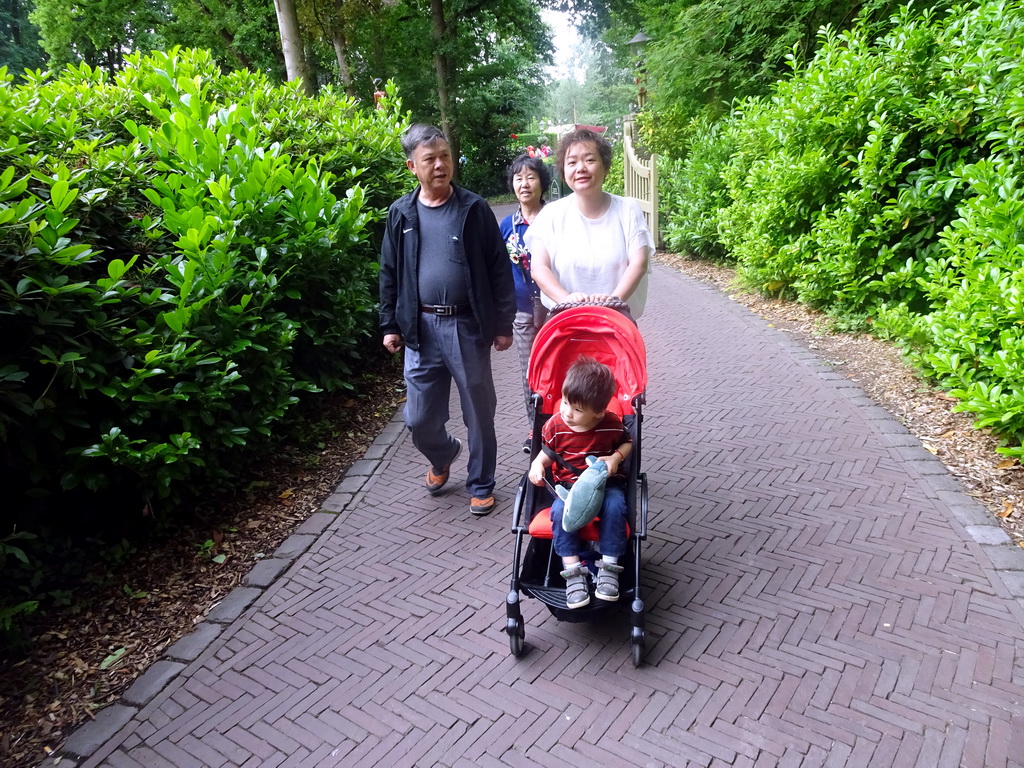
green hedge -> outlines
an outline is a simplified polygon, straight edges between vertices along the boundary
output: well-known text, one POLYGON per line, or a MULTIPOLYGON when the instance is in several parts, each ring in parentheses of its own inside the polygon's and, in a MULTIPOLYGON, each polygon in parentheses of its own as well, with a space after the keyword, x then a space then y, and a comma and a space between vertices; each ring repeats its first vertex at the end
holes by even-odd
POLYGON ((860 28, 838 35, 826 32, 815 58, 777 86, 770 98, 745 100, 714 132, 698 133, 691 155, 664 175, 666 229, 676 244, 699 252, 723 247, 749 282, 767 292, 786 293, 829 312, 853 327, 867 327, 903 343, 924 371, 961 400, 958 408, 975 413, 978 426, 992 427, 1005 438, 1005 454, 1024 457, 1024 271, 1021 267, 1020 232, 1024 230, 1024 167, 1017 138, 1024 115, 1024 72, 1018 62, 1024 31, 1024 3, 985 2, 961 6, 946 14, 902 12, 887 35, 873 40, 860 28))
POLYGON ((715 122, 698 119, 691 124, 688 139, 689 150, 683 159, 664 158, 659 166, 659 206, 662 211, 662 234, 666 248, 694 254, 704 259, 728 261, 729 255, 721 244, 718 232, 718 211, 730 202, 721 170, 732 154, 733 146, 727 139, 729 120, 725 119, 715 122))
POLYGON ((189 497, 229 477, 267 443, 272 430, 305 392, 349 387, 375 343, 376 229, 387 204, 409 187, 399 140, 406 123, 392 87, 382 109, 367 111, 329 89, 313 100, 292 86, 273 86, 261 73, 221 73, 207 52, 178 50, 132 58, 115 80, 85 65, 54 76, 38 72, 16 87, 4 70, 0 92, 0 334, 0 440, 5 488, 34 497, 74 488, 128 488, 151 500, 189 497))

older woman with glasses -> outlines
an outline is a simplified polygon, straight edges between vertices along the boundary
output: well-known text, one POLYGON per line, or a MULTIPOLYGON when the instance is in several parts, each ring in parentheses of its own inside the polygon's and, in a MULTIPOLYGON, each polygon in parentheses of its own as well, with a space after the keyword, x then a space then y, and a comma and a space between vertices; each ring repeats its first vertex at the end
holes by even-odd
MULTIPOLYGON (((509 168, 507 176, 509 186, 519 202, 519 208, 500 222, 500 230, 508 251, 516 292, 516 313, 513 325, 513 336, 519 358, 528 419, 532 424, 532 412, 529 404, 530 390, 527 378, 528 364, 533 341, 539 328, 546 318, 547 312, 540 300, 540 290, 532 278, 530 253, 525 244, 525 235, 530 225, 541 212, 545 204, 544 197, 550 187, 551 177, 549 169, 541 158, 525 153, 515 158, 509 168)), ((529 439, 523 446, 524 451, 529 451, 529 439)))

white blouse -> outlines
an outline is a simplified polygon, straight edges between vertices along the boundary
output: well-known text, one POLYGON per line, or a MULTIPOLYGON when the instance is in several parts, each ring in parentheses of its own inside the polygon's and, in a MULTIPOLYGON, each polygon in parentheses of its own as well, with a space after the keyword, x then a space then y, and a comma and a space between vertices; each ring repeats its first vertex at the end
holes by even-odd
MULTIPOLYGON (((527 250, 534 251, 540 244, 548 254, 552 271, 566 292, 611 295, 628 266, 629 255, 644 246, 649 260, 654 251, 654 240, 636 199, 610 195, 611 203, 604 215, 597 219, 588 219, 578 210, 575 193, 544 206, 524 235, 527 250)), ((626 301, 634 318, 641 317, 646 302, 647 278, 645 274, 632 295, 626 301)), ((542 293, 542 301, 549 309, 557 303, 542 293)))

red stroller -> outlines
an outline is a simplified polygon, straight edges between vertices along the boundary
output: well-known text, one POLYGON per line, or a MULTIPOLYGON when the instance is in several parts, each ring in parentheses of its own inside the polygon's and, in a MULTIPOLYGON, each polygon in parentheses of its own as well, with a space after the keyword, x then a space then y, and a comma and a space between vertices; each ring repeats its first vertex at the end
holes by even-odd
MULTIPOLYGON (((549 488, 534 486, 525 475, 520 483, 513 510, 512 531, 516 537, 511 589, 506 599, 506 627, 512 654, 518 658, 524 651, 525 629, 520 607, 520 593, 543 602, 558 620, 573 622, 592 621, 613 606, 630 604, 632 627, 630 641, 634 665, 639 666, 645 654, 644 606, 640 581, 641 543, 646 539, 648 490, 646 475, 640 472, 642 407, 646 400, 646 355, 644 343, 635 324, 623 313, 606 305, 573 305, 556 313, 538 332, 531 354, 528 375, 534 414, 530 456, 532 461, 539 453, 542 424, 557 410, 566 371, 582 353, 612 368, 618 389, 608 408, 621 416, 633 439, 633 448, 625 464, 629 547, 621 562, 625 569, 620 578, 620 601, 592 600, 588 607, 568 609, 560 559, 553 551, 550 510, 553 497, 549 488), (529 539, 524 553, 523 542, 528 534, 529 539)), ((581 545, 598 541, 597 528, 591 522, 580 531, 581 545)), ((584 551, 580 557, 594 571, 597 552, 584 551)))

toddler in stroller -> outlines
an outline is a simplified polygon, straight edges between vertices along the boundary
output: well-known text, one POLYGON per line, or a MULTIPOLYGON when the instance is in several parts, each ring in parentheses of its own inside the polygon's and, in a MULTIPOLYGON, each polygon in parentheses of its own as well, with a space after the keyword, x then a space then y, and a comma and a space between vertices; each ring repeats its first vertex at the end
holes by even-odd
POLYGON ((531 467, 519 485, 513 513, 512 530, 516 538, 511 589, 506 599, 506 627, 513 656, 523 654, 525 631, 520 605, 520 593, 543 602, 557 619, 570 622, 591 621, 615 605, 629 605, 632 628, 630 637, 634 664, 640 665, 645 651, 644 609, 640 580, 641 542, 647 538, 647 480, 640 471, 642 407, 645 401, 646 359, 642 337, 631 320, 607 302, 600 306, 580 305, 556 307, 553 316, 539 331, 531 353, 528 372, 534 425, 531 441, 531 467), (562 526, 563 503, 553 483, 572 483, 588 454, 606 463, 609 480, 599 518, 573 531, 583 520, 562 526))
POLYGON ((554 552, 563 560, 561 575, 566 581, 566 605, 571 609, 585 607, 590 601, 587 567, 581 562, 579 528, 593 520, 598 524, 600 558, 596 564, 598 570, 594 596, 605 601, 617 601, 619 597, 619 574, 623 569, 617 561, 626 551, 627 511, 623 484, 615 482, 624 477, 616 473, 632 449, 632 439, 618 415, 608 411, 607 405, 616 393, 616 383, 611 369, 590 357, 581 356, 567 371, 557 412, 545 422, 542 432, 542 449, 532 463, 529 472, 530 482, 537 486, 545 486, 547 471, 551 471, 555 482, 564 487, 571 486, 587 469, 587 456, 605 463, 607 478, 599 507, 568 526, 563 518, 566 501, 557 491, 550 509, 554 552))

